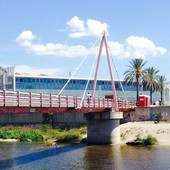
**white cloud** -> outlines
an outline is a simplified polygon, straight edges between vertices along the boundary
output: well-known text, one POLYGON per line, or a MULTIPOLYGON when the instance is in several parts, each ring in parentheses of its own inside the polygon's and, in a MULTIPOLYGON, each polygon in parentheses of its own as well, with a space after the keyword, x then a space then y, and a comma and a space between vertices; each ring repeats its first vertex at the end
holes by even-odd
POLYGON ((87 55, 88 51, 88 49, 84 46, 81 45, 69 46, 58 43, 54 44, 54 43, 41 44, 35 43, 32 41, 38 36, 34 35, 31 31, 23 31, 17 38, 16 40, 19 45, 26 48, 32 52, 38 55, 54 55, 62 57, 76 57, 80 56, 87 55))
POLYGON ((109 45, 111 49, 113 55, 115 56, 129 58, 129 57, 134 58, 143 58, 155 56, 159 56, 163 55, 167 53, 167 51, 165 48, 157 46, 150 40, 148 38, 136 36, 131 36, 127 38, 123 44, 116 42, 109 42, 109 45))
POLYGON ((127 57, 125 58, 130 57, 130 54, 128 50, 126 50, 124 44, 121 44, 118 42, 109 41, 108 43, 110 48, 111 53, 113 56, 122 57, 127 57))
POLYGON ((24 40, 32 40, 36 38, 36 35, 33 34, 32 31, 28 30, 23 32, 18 36, 17 41, 24 40))
POLYGON ((126 45, 129 52, 132 57, 139 58, 144 58, 148 56, 157 56, 165 54, 168 51, 165 48, 156 46, 152 41, 147 38, 143 37, 133 36, 131 36, 127 38, 125 42, 126 42, 126 45))
MULTIPOLYGON (((17 38, 16 40, 19 44, 20 46, 24 47, 29 50, 33 53, 37 55, 54 55, 60 57, 83 57, 87 55, 87 54, 92 55, 96 55, 98 51, 98 47, 88 48, 82 45, 78 45, 70 46, 59 43, 51 43, 43 44, 35 43, 36 39, 37 36, 30 31, 23 31, 17 38)), ((157 46, 150 40, 148 38, 136 36, 130 36, 122 43, 110 41, 108 42, 112 55, 117 57, 128 58, 130 57, 135 58, 142 58, 155 56, 159 56, 163 55, 167 53, 167 51, 165 48, 157 46)), ((78 25, 81 25, 79 31, 80 30, 83 30, 82 25, 84 25, 80 22, 80 24, 76 24, 78 28, 78 25)), ((94 34, 94 30, 89 27, 91 34, 94 34)), ((93 29, 94 27, 98 27, 96 23, 97 22, 93 22, 95 23, 93 29)), ((69 24, 73 25, 74 22, 69 24)))
POLYGON ((20 73, 22 73, 34 75, 38 75, 43 74, 51 76, 57 76, 64 72, 63 70, 58 68, 57 69, 53 68, 55 69, 47 68, 41 68, 31 67, 27 65, 18 65, 17 67, 16 65, 15 72, 20 73))
POLYGON ((70 26, 72 32, 73 31, 74 32, 75 31, 84 32, 85 30, 84 25, 84 21, 79 19, 77 16, 74 16, 71 20, 66 23, 70 26))
POLYGON ((98 36, 102 34, 103 32, 104 30, 108 36, 108 25, 106 23, 102 23, 98 21, 90 19, 88 19, 86 23, 87 25, 87 29, 88 35, 98 36))
POLYGON ((100 36, 104 30, 108 35, 108 25, 105 23, 101 23, 100 21, 89 19, 85 22, 86 21, 81 20, 76 16, 74 16, 71 20, 67 22, 68 25, 70 29, 71 33, 70 32, 69 37, 76 38, 88 36, 100 36))
POLYGON ((31 32, 33 31, 28 30, 24 31, 18 36, 16 40, 21 46, 30 47, 32 44, 32 42, 35 38, 36 40, 36 35, 35 35, 31 32))

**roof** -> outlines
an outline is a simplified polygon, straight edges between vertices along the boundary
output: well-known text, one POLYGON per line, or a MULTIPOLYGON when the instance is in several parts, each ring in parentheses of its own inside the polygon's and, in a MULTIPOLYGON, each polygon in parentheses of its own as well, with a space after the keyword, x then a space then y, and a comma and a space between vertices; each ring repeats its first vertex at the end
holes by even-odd
MULTIPOLYGON (((22 78, 40 78, 55 79, 70 79, 70 78, 71 77, 57 76, 53 76, 42 74, 36 75, 25 73, 20 73, 16 72, 15 75, 15 77, 22 78)), ((88 78, 73 77, 71 79, 74 80, 88 80, 88 78)), ((97 79, 100 81, 112 81, 110 79, 102 78, 97 79)), ((117 80, 119 79, 115 80, 116 81, 124 81, 122 80, 117 80)), ((90 78, 90 80, 92 80, 95 78, 90 78)))

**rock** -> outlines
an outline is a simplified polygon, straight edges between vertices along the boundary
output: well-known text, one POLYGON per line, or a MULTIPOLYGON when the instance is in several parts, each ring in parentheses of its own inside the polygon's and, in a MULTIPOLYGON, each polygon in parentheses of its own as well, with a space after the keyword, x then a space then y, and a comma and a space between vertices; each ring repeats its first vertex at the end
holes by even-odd
POLYGON ((140 141, 134 141, 130 142, 125 143, 128 145, 137 146, 142 145, 142 142, 140 141))
POLYGON ((32 140, 30 139, 26 139, 27 142, 32 142, 32 140))

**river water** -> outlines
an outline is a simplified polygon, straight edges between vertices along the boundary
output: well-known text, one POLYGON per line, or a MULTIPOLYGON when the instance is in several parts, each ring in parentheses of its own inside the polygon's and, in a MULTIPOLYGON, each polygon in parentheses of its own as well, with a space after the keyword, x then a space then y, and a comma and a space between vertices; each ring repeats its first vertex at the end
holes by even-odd
POLYGON ((27 143, 23 142, 9 143, 4 143, 0 142, 0 170, 6 169, 19 170, 67 170, 170 170, 170 146, 142 147, 138 147, 123 145, 113 145, 89 146, 85 144, 64 145, 54 146, 46 146, 40 143, 27 143))

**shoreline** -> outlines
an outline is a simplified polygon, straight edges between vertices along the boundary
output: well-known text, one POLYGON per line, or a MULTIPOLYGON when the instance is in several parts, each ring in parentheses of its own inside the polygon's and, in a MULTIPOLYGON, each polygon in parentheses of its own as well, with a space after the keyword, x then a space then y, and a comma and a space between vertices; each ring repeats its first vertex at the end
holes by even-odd
MULTIPOLYGON (((158 142, 158 145, 163 146, 163 145, 170 146, 170 123, 164 122, 154 123, 154 121, 146 121, 142 122, 129 122, 122 124, 119 126, 120 130, 120 145, 125 144, 128 142, 132 142, 133 141, 138 137, 143 138, 147 138, 148 135, 152 135, 151 136, 156 138, 158 142)), ((17 142, 20 140, 14 139, 4 139, 0 138, 0 142, 17 142)), ((86 138, 88 134, 84 134, 82 138, 86 138)), ((50 142, 50 139, 49 140, 50 142)))
POLYGON ((18 140, 16 139, 4 139, 0 138, 0 142, 18 142, 18 140))
POLYGON ((158 145, 164 146, 162 145, 169 145, 170 147, 170 123, 161 122, 157 123, 157 124, 152 121, 146 122, 130 122, 123 124, 120 125, 121 142, 119 143, 124 144, 127 142, 130 142, 135 140, 138 137, 142 138, 146 138, 149 135, 156 138, 158 142, 158 145))

